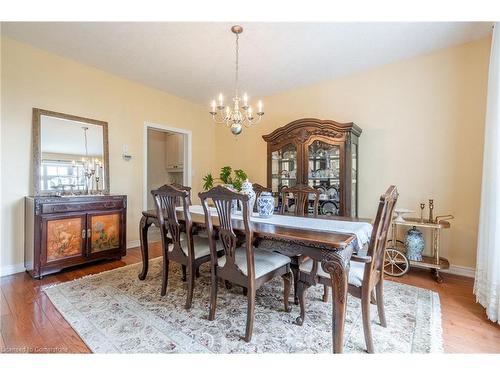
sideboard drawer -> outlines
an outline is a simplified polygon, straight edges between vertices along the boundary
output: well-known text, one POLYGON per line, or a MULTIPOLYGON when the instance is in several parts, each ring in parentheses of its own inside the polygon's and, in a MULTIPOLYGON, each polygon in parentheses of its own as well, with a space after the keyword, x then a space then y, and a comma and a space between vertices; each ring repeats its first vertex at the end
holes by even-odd
POLYGON ((42 214, 61 213, 65 212, 86 211, 94 210, 111 209, 119 209, 124 207, 123 200, 109 200, 111 201, 88 202, 57 203, 51 204, 42 204, 42 214))

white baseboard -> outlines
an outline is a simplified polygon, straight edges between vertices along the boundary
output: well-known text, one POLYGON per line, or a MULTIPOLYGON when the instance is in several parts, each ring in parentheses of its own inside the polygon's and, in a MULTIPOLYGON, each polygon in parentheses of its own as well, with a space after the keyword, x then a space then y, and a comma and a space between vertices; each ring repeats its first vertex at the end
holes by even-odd
POLYGON ((24 263, 20 263, 18 264, 2 266, 0 269, 0 277, 11 275, 17 273, 24 272, 25 270, 24 263))
MULTIPOLYGON (((24 272, 25 270, 24 263, 20 263, 18 264, 8 265, 0 267, 0 277, 11 275, 17 273, 24 272)), ((127 241, 127 249, 128 249, 141 246, 140 245, 140 241, 138 240, 127 241)))
POLYGON ((140 240, 132 240, 127 242, 127 249, 133 248, 135 247, 139 247, 140 245, 140 240))
POLYGON ((446 270, 442 270, 442 272, 457 275, 473 278, 475 277, 475 268, 455 265, 450 265, 450 268, 446 270))

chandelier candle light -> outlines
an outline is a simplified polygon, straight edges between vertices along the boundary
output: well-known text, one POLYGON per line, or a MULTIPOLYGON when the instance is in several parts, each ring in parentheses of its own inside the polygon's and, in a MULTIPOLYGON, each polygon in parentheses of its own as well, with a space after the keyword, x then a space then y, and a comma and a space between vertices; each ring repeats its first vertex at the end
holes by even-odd
POLYGON ((233 106, 227 105, 224 104, 224 97, 222 93, 219 94, 218 100, 212 100, 210 113, 215 123, 224 124, 229 127, 234 135, 238 135, 242 132, 243 126, 249 127, 260 122, 264 114, 262 100, 258 101, 256 117, 255 116, 252 107, 248 104, 249 99, 247 94, 245 92, 242 98, 239 97, 239 36, 243 31, 243 27, 236 25, 231 28, 231 31, 236 35, 235 84, 235 95, 233 98, 233 106))

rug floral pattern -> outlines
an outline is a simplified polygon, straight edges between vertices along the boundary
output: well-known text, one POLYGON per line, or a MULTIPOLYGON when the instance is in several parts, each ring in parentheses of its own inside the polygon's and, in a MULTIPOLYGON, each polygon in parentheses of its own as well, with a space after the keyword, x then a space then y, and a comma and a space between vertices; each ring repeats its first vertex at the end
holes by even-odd
MULTIPOLYGON (((299 313, 298 306, 292 305, 292 313, 286 313, 283 308, 283 282, 278 277, 257 290, 254 329, 252 343, 247 343, 239 338, 244 335, 246 320, 246 299, 237 285, 229 290, 220 285, 215 321, 208 321, 210 275, 208 266, 201 268, 201 277, 197 279, 192 309, 188 312, 184 309, 186 286, 181 280, 179 267, 171 264, 168 289, 166 297, 160 297, 161 275, 161 258, 150 260, 150 270, 145 281, 140 281, 137 276, 140 269, 140 264, 125 267, 46 288, 45 292, 53 303, 93 352, 102 353, 331 353, 331 304, 321 302, 322 286, 318 285, 309 289, 307 295, 307 314, 303 327, 292 324, 299 313)), ((372 306, 372 328, 376 352, 401 353, 419 353, 442 352, 441 319, 438 295, 429 290, 387 281, 385 285, 386 312, 388 327, 384 328, 379 325, 376 307, 372 306)), ((345 353, 363 353, 365 348, 359 299, 349 296, 345 330, 345 353)))

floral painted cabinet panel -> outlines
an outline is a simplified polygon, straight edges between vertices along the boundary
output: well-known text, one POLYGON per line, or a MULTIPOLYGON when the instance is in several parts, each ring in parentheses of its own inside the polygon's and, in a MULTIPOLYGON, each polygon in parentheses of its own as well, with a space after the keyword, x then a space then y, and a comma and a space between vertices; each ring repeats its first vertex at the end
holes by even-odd
POLYGON ((121 212, 112 212, 114 213, 98 214, 89 215, 89 228, 91 229, 90 238, 90 252, 92 253, 120 248, 120 218, 121 212))
POLYGON ((45 232, 46 236, 45 240, 43 244, 46 249, 44 253, 46 256, 45 263, 53 262, 67 258, 83 256, 85 244, 85 214, 76 216, 61 218, 52 218, 44 220, 43 224, 46 228, 45 232))

